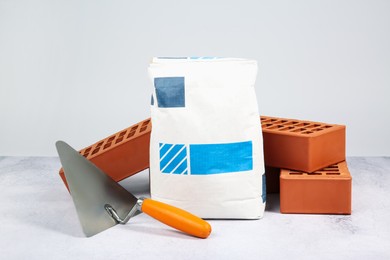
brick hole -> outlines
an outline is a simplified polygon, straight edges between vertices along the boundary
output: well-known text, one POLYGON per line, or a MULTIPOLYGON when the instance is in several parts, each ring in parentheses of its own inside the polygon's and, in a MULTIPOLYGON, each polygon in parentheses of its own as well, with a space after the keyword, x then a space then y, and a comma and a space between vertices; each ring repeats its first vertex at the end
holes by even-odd
POLYGON ((290 175, 301 175, 304 173, 300 172, 289 172, 290 175))
POLYGON ((116 144, 120 142, 124 139, 123 135, 122 137, 118 137, 115 142, 116 144))
POLYGON ((89 155, 89 153, 85 153, 85 154, 82 155, 87 158, 89 155))
POLYGON ((112 142, 115 138, 115 136, 110 137, 107 141, 107 143, 108 143, 112 142))
POLYGON ((269 129, 279 129, 285 127, 282 125, 275 125, 271 127, 266 128, 269 129))
POLYGON ((142 128, 141 126, 140 132, 142 132, 146 130, 147 128, 147 126, 143 126, 142 128))
POLYGON ((127 139, 128 138, 132 137, 135 133, 137 131, 132 131, 127 135, 127 139))
POLYGON ((339 172, 338 169, 322 169, 323 172, 339 172))
POLYGON ((290 127, 286 127, 278 130, 281 131, 288 131, 286 130, 290 131, 296 128, 292 126, 288 126, 290 127))
POLYGON ((105 141, 103 141, 99 143, 98 143, 96 147, 96 148, 100 148, 100 145, 101 147, 104 142, 105 141))
POLYGON ((327 171, 338 171, 338 166, 336 165, 330 165, 332 166, 328 166, 322 169, 322 170, 327 171))
POLYGON ((269 127, 273 125, 272 123, 268 123, 263 125, 266 127, 269 127))
POLYGON ((302 134, 312 134, 314 132, 310 131, 304 131, 306 132, 302 132, 302 134))
POLYGON ((311 173, 306 173, 309 175, 322 175, 322 173, 320 172, 315 172, 311 173))
POLYGON ((150 120, 148 120, 142 123, 142 127, 147 126, 149 124, 150 120))
POLYGON ((326 125, 322 126, 322 128, 327 129, 327 128, 331 128, 333 126, 329 125, 326 125))
POLYGON ((326 175, 340 175, 340 172, 326 172, 326 175))
POLYGON ((85 153, 89 153, 91 151, 92 147, 88 147, 85 151, 85 153))
POLYGON ((272 122, 274 122, 278 120, 279 119, 273 119, 273 118, 269 120, 272 122))
POLYGON ((337 168, 339 167, 335 166, 331 165, 333 166, 329 166, 322 168, 325 169, 339 169, 337 168))
POLYGON ((311 131, 322 131, 324 129, 320 128, 313 128, 315 129, 311 129, 311 131))
POLYGON ((287 120, 281 120, 280 123, 283 123, 281 124, 286 123, 289 121, 287 120))
POLYGON ((305 128, 298 128, 300 129, 296 129, 290 132, 302 132, 308 130, 305 128))
POLYGON ((127 130, 124 131, 119 134, 119 137, 122 137, 126 134, 127 130))
POLYGON ((260 117, 261 122, 262 121, 264 121, 268 120, 268 118, 262 117, 260 117))
POLYGON ((92 155, 96 154, 98 151, 99 153, 100 147, 97 147, 97 148, 93 150, 92 155))
POLYGON ((139 125, 135 125, 137 126, 133 126, 130 131, 136 131, 139 125))
POLYGON ((110 142, 109 142, 105 144, 103 148, 104 149, 106 149, 110 147, 112 143, 110 142))
POLYGON ((294 125, 294 126, 299 123, 295 121, 291 121, 293 122, 288 122, 283 125, 287 125, 285 126, 289 125, 294 125))

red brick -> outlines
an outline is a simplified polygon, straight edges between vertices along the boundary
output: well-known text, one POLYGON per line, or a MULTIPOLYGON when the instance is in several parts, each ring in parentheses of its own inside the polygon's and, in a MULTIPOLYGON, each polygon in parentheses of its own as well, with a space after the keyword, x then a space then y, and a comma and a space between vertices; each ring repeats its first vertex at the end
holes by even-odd
POLYGON ((351 214, 351 196, 352 178, 345 162, 341 162, 324 168, 318 171, 311 173, 282 169, 280 177, 280 209, 281 213, 295 213, 318 214, 351 214))
MULTIPOLYGON (((149 168, 149 154, 150 134, 151 126, 150 119, 145 120, 140 122, 108 137, 96 143, 81 150, 80 153, 115 180, 116 181, 120 181, 141 171, 149 168)), ((60 170, 60 175, 66 186, 67 184, 62 167, 60 170)))
POLYGON ((265 164, 271 167, 291 169, 307 172, 313 172, 329 165, 337 163, 345 160, 345 125, 339 125, 315 122, 262 116, 261 119, 263 135, 264 153, 265 164))

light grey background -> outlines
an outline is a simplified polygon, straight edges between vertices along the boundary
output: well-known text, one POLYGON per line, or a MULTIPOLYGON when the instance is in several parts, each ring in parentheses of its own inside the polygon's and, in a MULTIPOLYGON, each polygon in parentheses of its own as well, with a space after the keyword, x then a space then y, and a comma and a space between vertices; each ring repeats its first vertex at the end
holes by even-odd
POLYGON ((56 155, 54 144, 60 138, 80 149, 148 117, 151 86, 147 74, 148 64, 152 56, 215 56, 253 58, 259 61, 259 74, 256 86, 261 114, 275 116, 322 121, 347 125, 347 155, 390 155, 389 89, 390 83, 390 1, 166 1, 12 1, 0 0, 0 155, 56 155))

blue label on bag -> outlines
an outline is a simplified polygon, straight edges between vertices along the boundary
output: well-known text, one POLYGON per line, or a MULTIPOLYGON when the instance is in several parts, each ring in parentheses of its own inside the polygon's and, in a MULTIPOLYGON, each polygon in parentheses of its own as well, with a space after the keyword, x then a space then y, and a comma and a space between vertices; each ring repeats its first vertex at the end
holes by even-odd
POLYGON ((184 77, 158 77, 154 79, 154 85, 156 89, 156 93, 157 103, 158 107, 165 108, 181 107, 185 107, 185 86, 184 77))
POLYGON ((253 160, 252 156, 253 150, 251 141, 247 141, 245 142, 228 143, 218 144, 190 144, 188 147, 183 144, 166 144, 160 143, 160 149, 159 153, 160 157, 160 170, 162 173, 183 174, 199 175, 218 174, 253 170, 253 160))
POLYGON ((187 168, 187 147, 182 144, 175 144, 177 145, 169 144, 164 144, 160 143, 160 148, 159 152, 160 158, 160 171, 163 173, 182 174, 186 174, 187 168))
POLYGON ((194 175, 213 174, 246 171, 253 170, 252 151, 252 141, 246 142, 231 143, 217 144, 194 144, 190 145, 190 150, 191 174, 194 175))

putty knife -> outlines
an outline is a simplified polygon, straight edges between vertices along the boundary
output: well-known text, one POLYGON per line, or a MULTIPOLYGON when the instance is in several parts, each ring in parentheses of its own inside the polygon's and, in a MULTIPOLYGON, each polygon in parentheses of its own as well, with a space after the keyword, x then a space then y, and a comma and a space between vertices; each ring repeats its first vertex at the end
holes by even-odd
POLYGON ((117 224, 124 224, 128 222, 131 217, 143 212, 165 224, 188 234, 201 238, 207 238, 211 231, 211 227, 208 222, 190 213, 167 204, 150 199, 144 198, 137 198, 112 179, 96 166, 63 141, 57 141, 56 146, 74 204, 84 233, 88 238, 117 224))

